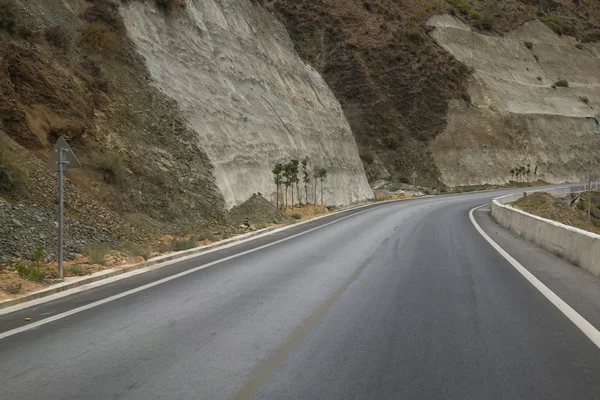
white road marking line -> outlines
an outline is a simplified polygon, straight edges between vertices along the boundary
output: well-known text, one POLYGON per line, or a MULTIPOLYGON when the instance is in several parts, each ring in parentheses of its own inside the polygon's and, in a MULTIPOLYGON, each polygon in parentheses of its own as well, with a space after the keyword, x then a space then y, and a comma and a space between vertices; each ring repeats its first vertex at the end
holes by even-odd
POLYGON ((372 207, 366 210, 360 211, 325 224, 271 243, 214 261, 179 273, 159 280, 121 293, 56 315, 24 326, 0 333, 0 340, 38 327, 67 317, 99 306, 165 283, 196 272, 205 268, 261 250, 323 228, 360 214, 381 208, 381 206, 377 207, 372 207))
POLYGON ((524 277, 541 293, 584 333, 596 346, 600 348, 600 332, 590 323, 585 319, 557 295, 553 292, 516 260, 486 234, 475 220, 473 213, 476 209, 483 207, 488 204, 473 208, 469 213, 470 220, 476 229, 489 244, 497 251, 524 277))

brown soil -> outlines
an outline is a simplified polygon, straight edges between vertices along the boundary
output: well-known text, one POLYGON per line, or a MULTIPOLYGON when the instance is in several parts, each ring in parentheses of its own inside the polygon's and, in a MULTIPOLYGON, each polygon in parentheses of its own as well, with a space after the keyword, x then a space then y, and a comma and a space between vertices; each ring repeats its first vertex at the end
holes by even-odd
POLYGON ((587 220, 587 194, 582 194, 581 198, 576 195, 571 197, 563 198, 555 198, 551 194, 543 192, 536 192, 520 199, 510 205, 516 208, 544 218, 589 231, 595 233, 600 234, 600 207, 600 192, 594 192, 593 197, 593 218, 591 222, 587 220))

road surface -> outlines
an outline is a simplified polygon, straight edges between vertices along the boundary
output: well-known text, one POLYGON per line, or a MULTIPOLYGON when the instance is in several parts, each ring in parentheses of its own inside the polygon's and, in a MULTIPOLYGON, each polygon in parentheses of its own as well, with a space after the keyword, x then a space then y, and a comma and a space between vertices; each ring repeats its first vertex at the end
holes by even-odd
MULTIPOLYGON (((486 192, 383 204, 335 215, 253 241, 18 312, 0 316, 0 333, 25 325, 24 316, 37 321, 58 315, 55 321, 0 339, 0 391, 5 399, 275 399, 600 399, 600 351, 590 340, 483 239, 467 216, 471 209, 487 202, 499 192, 486 192), (62 318, 60 314, 210 262, 216 264, 62 318)), ((599 280, 514 237, 490 221, 484 207, 475 214, 483 229, 596 327, 600 324, 599 280)))

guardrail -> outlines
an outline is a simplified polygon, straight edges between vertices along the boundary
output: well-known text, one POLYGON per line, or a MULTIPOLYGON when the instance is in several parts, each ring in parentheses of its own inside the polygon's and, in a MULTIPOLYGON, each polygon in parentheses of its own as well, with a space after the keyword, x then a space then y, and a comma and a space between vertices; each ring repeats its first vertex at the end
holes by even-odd
MULTIPOLYGON (((600 278, 600 235, 531 214, 505 205, 522 198, 525 194, 516 194, 494 198, 491 203, 491 215, 496 222, 548 251, 561 257, 600 278)), ((539 190, 523 192, 528 194, 540 191, 549 193, 556 197, 568 196, 571 192, 569 187, 553 189, 539 190)))

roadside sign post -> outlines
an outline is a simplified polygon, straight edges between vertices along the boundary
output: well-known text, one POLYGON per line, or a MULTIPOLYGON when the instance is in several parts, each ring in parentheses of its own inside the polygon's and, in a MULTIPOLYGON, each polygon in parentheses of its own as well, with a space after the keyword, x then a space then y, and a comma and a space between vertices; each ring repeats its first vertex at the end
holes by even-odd
POLYGON ((416 171, 413 171, 412 175, 411 176, 413 179, 414 185, 414 189, 416 193, 417 190, 417 185, 416 181, 417 175, 416 171))
POLYGON ((58 269, 59 279, 63 279, 63 237, 64 221, 63 217, 64 211, 64 171, 68 169, 80 168, 81 165, 62 136, 57 141, 54 147, 47 166, 50 171, 59 171, 59 201, 58 232, 58 269))

